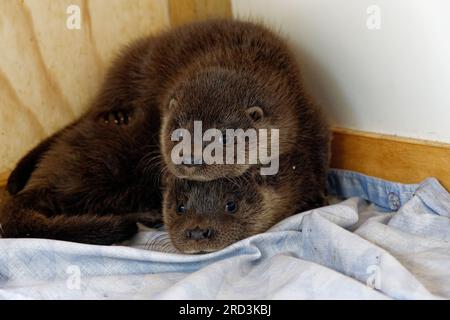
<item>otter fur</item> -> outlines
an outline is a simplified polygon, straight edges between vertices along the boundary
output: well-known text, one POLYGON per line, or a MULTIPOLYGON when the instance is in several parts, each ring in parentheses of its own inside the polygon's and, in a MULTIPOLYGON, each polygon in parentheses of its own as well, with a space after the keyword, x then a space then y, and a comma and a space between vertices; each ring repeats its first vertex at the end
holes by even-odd
POLYGON ((291 159, 293 154, 298 155, 297 169, 301 174, 300 184, 292 184, 276 176, 262 178, 267 185, 273 184, 279 190, 290 188, 305 196, 302 201, 309 203, 323 195, 329 155, 329 130, 322 114, 305 96, 301 83, 299 69, 285 42, 266 28, 255 23, 227 20, 213 20, 186 25, 136 41, 125 49, 113 63, 99 92, 84 115, 71 124, 43 142, 21 160, 11 175, 7 186, 12 196, 0 207, 0 221, 4 237, 39 237, 100 244, 112 244, 129 238, 137 231, 136 222, 140 221, 152 225, 161 220, 161 180, 184 179, 215 182, 213 180, 254 176, 259 166, 247 164, 199 166, 174 165, 170 160, 171 132, 178 127, 190 128, 194 120, 202 120, 204 128, 275 128, 280 130, 280 159, 291 159))

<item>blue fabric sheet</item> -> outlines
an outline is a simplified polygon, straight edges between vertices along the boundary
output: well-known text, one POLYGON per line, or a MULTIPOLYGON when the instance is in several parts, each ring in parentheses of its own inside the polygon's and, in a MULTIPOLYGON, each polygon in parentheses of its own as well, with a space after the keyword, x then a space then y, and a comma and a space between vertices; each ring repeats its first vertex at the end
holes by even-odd
POLYGON ((330 170, 328 182, 333 204, 329 206, 291 216, 264 233, 243 240, 217 252, 203 255, 179 255, 171 244, 166 232, 143 228, 132 240, 117 246, 97 246, 41 239, 0 239, 0 298, 7 299, 392 299, 431 299, 450 298, 450 194, 432 177, 419 184, 409 185, 394 183, 343 170, 330 170))

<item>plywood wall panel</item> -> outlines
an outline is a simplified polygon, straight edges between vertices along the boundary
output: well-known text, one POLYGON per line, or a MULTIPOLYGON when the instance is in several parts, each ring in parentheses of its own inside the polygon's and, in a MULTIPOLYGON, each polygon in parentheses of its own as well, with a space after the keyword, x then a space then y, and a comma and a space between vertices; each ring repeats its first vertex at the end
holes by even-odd
POLYGON ((10 0, 0 0, 0 176, 12 169, 19 158, 42 139, 65 125, 83 112, 98 89, 109 62, 123 45, 141 36, 149 34, 170 26, 167 0, 10 0), (67 8, 71 5, 78 5, 81 12, 81 28, 73 30, 66 28, 67 8))
POLYGON ((89 22, 92 27, 92 38, 95 39, 95 44, 98 55, 103 64, 108 64, 117 51, 117 44, 123 44, 142 36, 160 31, 169 27, 170 25, 167 0, 98 0, 92 1, 88 1, 89 22))

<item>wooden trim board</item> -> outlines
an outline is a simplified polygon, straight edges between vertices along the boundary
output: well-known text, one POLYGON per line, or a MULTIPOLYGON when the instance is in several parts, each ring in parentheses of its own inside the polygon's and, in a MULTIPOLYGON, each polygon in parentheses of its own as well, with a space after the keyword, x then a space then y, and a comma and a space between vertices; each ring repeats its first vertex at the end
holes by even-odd
POLYGON ((232 8, 230 0, 168 0, 170 22, 172 26, 178 26, 189 22, 211 18, 227 18, 232 17, 232 8))
POLYGON ((438 143, 413 139, 377 134, 363 132, 345 129, 337 128, 333 130, 332 154, 331 167, 352 170, 389 180, 405 183, 417 183, 428 177, 434 177, 438 179, 445 188, 450 191, 450 144, 438 143))

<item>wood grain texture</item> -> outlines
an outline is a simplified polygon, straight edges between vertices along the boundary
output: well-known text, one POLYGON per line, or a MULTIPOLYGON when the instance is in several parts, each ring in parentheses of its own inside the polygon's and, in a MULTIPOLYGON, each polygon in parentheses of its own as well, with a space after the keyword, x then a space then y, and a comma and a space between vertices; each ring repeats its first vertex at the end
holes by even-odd
POLYGON ((101 83, 106 67, 121 46, 141 36, 153 33, 170 26, 167 0, 2 0, 0 4, 0 142, 0 173, 10 171, 21 156, 44 138, 67 124, 84 111, 101 83), (81 13, 81 30, 71 30, 66 27, 67 9, 71 5, 79 5, 81 13))
POLYGON ((231 0, 168 0, 169 8, 169 12, 171 24, 173 27, 197 20, 202 20, 210 18, 228 18, 232 16, 232 11, 231 0))
POLYGON ((331 163, 332 167, 357 171, 373 176, 395 181, 406 183, 417 183, 428 177, 436 177, 441 183, 445 187, 450 191, 450 145, 386 135, 374 134, 344 129, 335 129, 333 134, 332 151, 332 159, 331 163))

